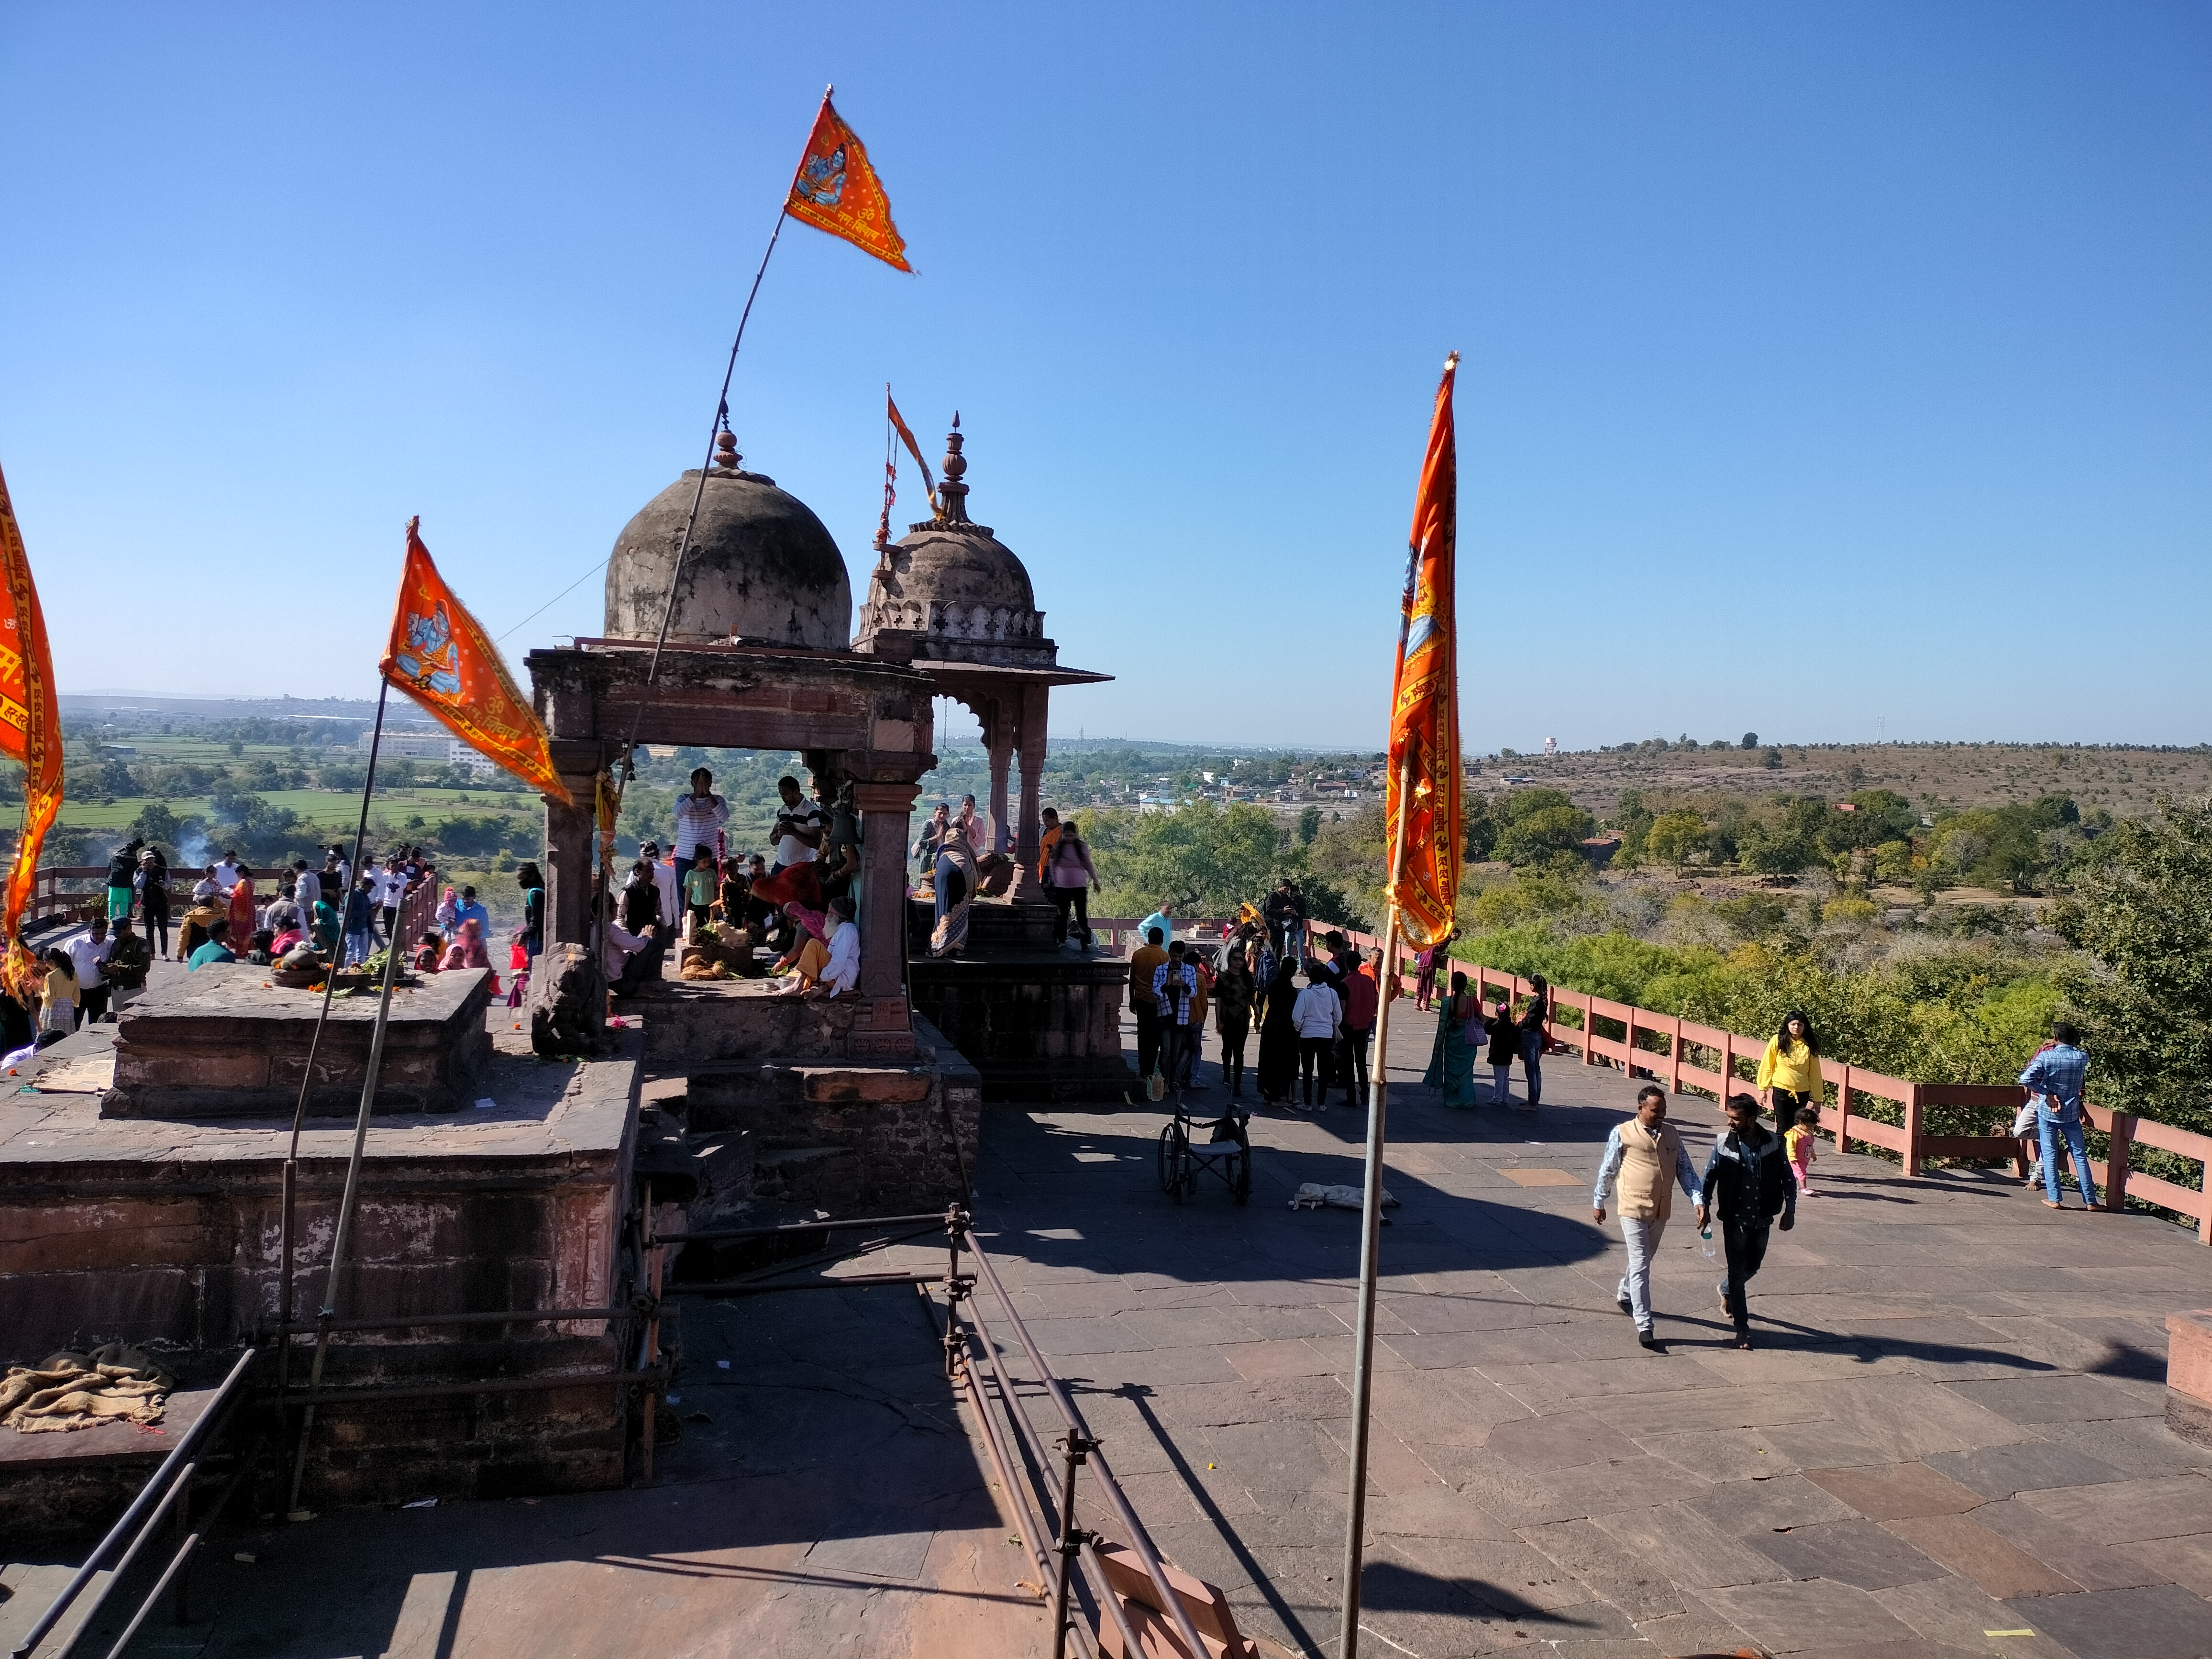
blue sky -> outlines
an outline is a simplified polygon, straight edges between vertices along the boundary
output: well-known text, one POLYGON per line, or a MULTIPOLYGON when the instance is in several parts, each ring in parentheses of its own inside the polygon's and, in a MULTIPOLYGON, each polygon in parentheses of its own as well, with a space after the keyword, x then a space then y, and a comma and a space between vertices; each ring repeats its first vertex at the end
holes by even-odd
MULTIPOLYGON (((1265 743, 1379 744, 1411 496, 1433 383, 1447 349, 1461 350, 1461 665, 1468 747, 1586 745, 1654 735, 2205 740, 2212 562, 2212 9, 2149 4, 967 8, 75 6, 15 2, 0 21, 0 451, 42 589, 63 689, 318 695, 370 690, 409 514, 483 620, 501 633, 603 557, 628 517, 700 455, 728 336, 824 82, 872 150, 920 275, 908 278, 805 227, 787 228, 762 293, 731 401, 745 455, 822 514, 864 590, 878 498, 884 381, 931 445, 957 406, 969 437, 971 508, 1027 561, 1063 660, 1121 677, 1055 699, 1054 732, 1265 743)), ((507 641, 511 652, 600 629, 596 577, 507 641)))

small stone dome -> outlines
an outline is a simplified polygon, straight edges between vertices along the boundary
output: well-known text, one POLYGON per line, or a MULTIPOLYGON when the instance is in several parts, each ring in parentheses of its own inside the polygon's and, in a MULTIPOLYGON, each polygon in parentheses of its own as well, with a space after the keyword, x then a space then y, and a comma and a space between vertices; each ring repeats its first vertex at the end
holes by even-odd
POLYGON ((916 659, 960 660, 1024 666, 1052 665, 1057 648, 1044 635, 1030 577, 1018 556, 996 539, 990 527, 969 521, 966 509, 965 461, 956 415, 938 493, 939 516, 912 526, 908 535, 884 547, 860 613, 858 648, 870 650, 878 633, 909 635, 916 659))
MULTIPOLYGON (((725 441, 720 463, 708 475, 667 635, 670 644, 694 645, 731 641, 842 651, 848 645, 852 608, 850 586, 843 559, 832 536, 813 512, 766 477, 738 470, 734 448, 725 441)), ((605 580, 605 631, 610 638, 650 640, 658 637, 676 555, 701 477, 691 469, 647 503, 626 526, 617 539, 605 580)))

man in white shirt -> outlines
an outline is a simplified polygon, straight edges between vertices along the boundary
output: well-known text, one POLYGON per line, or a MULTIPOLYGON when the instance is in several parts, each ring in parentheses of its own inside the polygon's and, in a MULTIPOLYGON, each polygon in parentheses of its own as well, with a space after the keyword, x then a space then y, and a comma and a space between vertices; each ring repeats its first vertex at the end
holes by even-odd
POLYGON ((611 994, 623 998, 634 994, 646 983, 659 979, 666 933, 651 926, 638 934, 630 933, 611 918, 604 922, 603 965, 611 994))
POLYGON ((660 923, 665 929, 680 927, 682 916, 678 888, 679 876, 677 866, 663 860, 657 842, 647 841, 641 843, 640 858, 648 867, 657 892, 657 907, 660 923))
POLYGON ((234 889, 240 878, 240 868, 235 850, 226 849, 222 859, 214 866, 213 876, 222 893, 227 896, 234 889))
POLYGON ((854 905, 850 896, 841 895, 830 900, 829 913, 834 924, 829 943, 829 959, 814 994, 825 994, 830 999, 852 993, 855 989, 860 963, 860 933, 854 919, 854 905))
POLYGON ((823 830, 823 815, 818 805, 805 799, 796 779, 787 775, 779 780, 778 787, 782 804, 776 815, 772 832, 775 861, 770 873, 817 859, 823 830))
POLYGON ((1340 999, 1329 982, 1326 964, 1316 958, 1307 963, 1308 987, 1298 994, 1293 1003, 1293 1023, 1299 1040, 1301 1071, 1305 1109, 1316 1108, 1316 1083, 1318 1077, 1321 1091, 1320 1103, 1325 1106, 1341 1007, 1340 999))
POLYGON ((90 921, 88 937, 73 940, 68 948, 78 985, 78 1025, 95 1022, 106 1012, 111 990, 103 970, 113 948, 113 940, 107 937, 106 918, 95 915, 90 921))
POLYGON ((690 775, 690 793, 678 797, 674 804, 675 835, 673 851, 676 868, 689 869, 694 862, 697 848, 702 845, 720 857, 718 837, 730 817, 726 800, 712 792, 713 775, 706 768, 699 768, 690 775))
POLYGON ((295 890, 293 896, 300 909, 303 928, 312 927, 314 903, 324 897, 321 879, 316 872, 309 869, 304 859, 294 861, 295 890))
POLYGON ((407 878, 398 853, 389 854, 382 868, 373 872, 376 883, 371 898, 380 916, 382 935, 388 943, 395 927, 399 907, 406 891, 407 878))

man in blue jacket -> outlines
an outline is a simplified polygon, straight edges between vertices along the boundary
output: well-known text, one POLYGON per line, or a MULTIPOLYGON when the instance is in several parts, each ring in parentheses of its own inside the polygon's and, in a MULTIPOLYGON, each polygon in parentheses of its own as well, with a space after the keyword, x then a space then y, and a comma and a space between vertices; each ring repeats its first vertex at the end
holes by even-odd
POLYGON ((2045 1206, 2060 1209, 2061 1139, 2071 1153, 2085 1208, 2097 1208, 2097 1191, 2086 1147, 2083 1121, 2083 1087, 2088 1057, 2080 1047, 2078 1031, 2070 1023, 2057 1022, 2052 1028, 2054 1044, 2036 1054, 2018 1080, 2037 1100, 2045 1206))
POLYGON ((1715 1143, 1704 1174, 1698 1218, 1701 1230, 1716 1218, 1721 1226, 1729 1277, 1718 1286, 1722 1305, 1733 1322, 1737 1349, 1752 1349, 1747 1309, 1747 1284, 1764 1261, 1771 1220, 1778 1213, 1783 1231, 1793 1230, 1796 1187, 1781 1136, 1759 1123, 1759 1103, 1749 1094, 1735 1094, 1725 1102, 1727 1127, 1715 1143))

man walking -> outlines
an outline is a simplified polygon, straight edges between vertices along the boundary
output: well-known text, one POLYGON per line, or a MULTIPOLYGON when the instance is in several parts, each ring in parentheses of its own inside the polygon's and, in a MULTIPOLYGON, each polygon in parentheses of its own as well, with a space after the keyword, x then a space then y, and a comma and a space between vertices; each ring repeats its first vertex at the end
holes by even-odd
POLYGON ((1349 1103, 1364 1109, 1369 1100, 1369 1047, 1379 1004, 1378 977, 1381 972, 1381 951, 1376 951, 1373 962, 1363 964, 1355 951, 1341 976, 1340 990, 1343 1001, 1341 1050, 1339 1074, 1349 1103))
POLYGON ((1656 1351, 1650 1287, 1651 1263, 1670 1215, 1672 1193, 1677 1184, 1694 1205, 1703 1202, 1703 1194, 1688 1154, 1674 1128, 1666 1121, 1667 1095, 1657 1085, 1647 1085, 1638 1093, 1636 1115, 1611 1130, 1591 1198, 1594 1218, 1601 1224, 1607 1219, 1608 1198, 1618 1188, 1618 1211, 1627 1255, 1627 1267, 1616 1294, 1620 1307, 1632 1316, 1642 1346, 1656 1351))
POLYGON ((97 1023, 107 1010, 112 990, 104 972, 113 949, 113 941, 107 937, 106 918, 96 914, 89 919, 88 936, 74 940, 68 947, 78 986, 77 1024, 97 1023))
POLYGON ((1150 1079, 1156 1068, 1161 1042, 1159 1008, 1154 987, 1156 973, 1169 959, 1162 931, 1154 927, 1145 935, 1145 941, 1131 956, 1130 1004, 1137 1025, 1139 1079, 1150 1079))
POLYGON ((1729 1276, 1718 1286, 1722 1306, 1734 1323, 1737 1349, 1752 1349, 1747 1309, 1747 1282, 1761 1267, 1768 1243, 1770 1224, 1778 1212, 1783 1231, 1793 1230, 1796 1188, 1781 1137, 1759 1122, 1759 1103, 1752 1095, 1740 1093, 1729 1097, 1725 1104, 1727 1127, 1715 1144, 1705 1171, 1698 1218, 1701 1230, 1714 1218, 1721 1225, 1729 1276))
POLYGON ((2070 1023, 2058 1022, 2052 1026, 2053 1044, 2037 1054, 2018 1080, 2035 1097, 2046 1207, 2060 1209, 2061 1145, 2071 1155, 2085 1209, 2096 1209, 2099 1199, 2086 1148, 2083 1119, 2083 1089, 2088 1057, 2079 1045, 2079 1031, 2070 1023))

